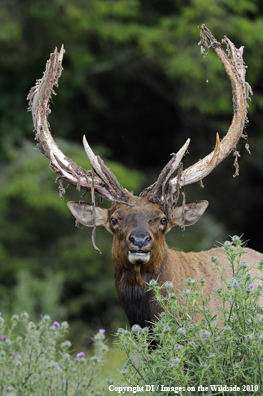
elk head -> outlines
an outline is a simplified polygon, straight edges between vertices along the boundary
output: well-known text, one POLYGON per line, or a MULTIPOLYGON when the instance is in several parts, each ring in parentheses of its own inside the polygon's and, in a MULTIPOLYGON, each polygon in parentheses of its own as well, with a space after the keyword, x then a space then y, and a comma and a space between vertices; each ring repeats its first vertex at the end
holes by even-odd
POLYGON ((174 225, 187 226, 195 223, 203 213, 208 205, 208 201, 197 201, 173 208, 169 213, 170 217, 164 211, 163 205, 149 201, 147 197, 136 197, 131 195, 127 200, 127 204, 114 204, 110 210, 97 207, 95 209, 95 218, 93 206, 85 203, 69 202, 68 206, 78 222, 86 226, 93 226, 95 221, 96 226, 101 225, 105 226, 107 230, 113 233, 113 244, 112 253, 116 268, 131 269, 135 271, 137 283, 142 284, 141 273, 148 272, 154 266, 156 262, 162 263, 165 257, 167 248, 164 236, 174 225))
POLYGON ((205 177, 222 161, 228 156, 235 147, 243 132, 246 120, 248 95, 251 90, 245 79, 245 68, 242 57, 243 53, 243 47, 237 50, 233 44, 226 36, 223 41, 227 46, 228 56, 224 51, 221 45, 203 24, 201 30, 201 44, 208 48, 213 48, 222 63, 231 82, 233 99, 234 113, 232 122, 226 135, 221 141, 217 133, 215 148, 210 154, 185 170, 182 166, 182 159, 190 143, 189 138, 177 153, 172 155, 171 159, 162 171, 156 182, 144 190, 136 197, 119 184, 116 178, 99 157, 95 156, 84 136, 84 146, 91 164, 92 170, 85 170, 63 154, 55 143, 49 130, 47 116, 50 112, 49 105, 50 98, 62 72, 63 45, 59 53, 56 48, 47 63, 44 75, 30 91, 28 98, 40 151, 50 159, 50 168, 58 174, 61 197, 65 191, 62 184, 63 180, 80 188, 91 191, 92 204, 80 202, 69 202, 68 206, 79 223, 92 227, 103 225, 113 234, 113 256, 115 264, 115 272, 129 270, 133 272, 133 280, 139 287, 143 283, 142 273, 158 273, 158 266, 165 258, 167 251, 164 235, 175 225, 182 227, 194 224, 200 217, 207 207, 208 203, 204 201, 185 203, 181 206, 176 206, 181 189, 185 186, 200 181, 205 177), (109 210, 96 206, 95 193, 111 202, 112 206, 109 210))

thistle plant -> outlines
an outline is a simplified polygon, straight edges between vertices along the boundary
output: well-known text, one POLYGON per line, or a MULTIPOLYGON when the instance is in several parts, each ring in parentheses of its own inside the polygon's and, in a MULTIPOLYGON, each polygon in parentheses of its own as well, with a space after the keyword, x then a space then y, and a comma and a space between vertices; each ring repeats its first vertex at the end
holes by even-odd
POLYGON ((25 311, 19 315, 13 315, 11 319, 11 326, 6 325, 7 320, 0 314, 0 396, 33 396, 52 395, 56 396, 99 395, 105 394, 97 389, 96 379, 96 375, 105 355, 107 348, 104 342, 105 337, 102 330, 94 336, 94 356, 87 358, 84 352, 75 353, 71 352, 71 342, 64 339, 68 329, 68 323, 64 322, 60 323, 57 321, 52 322, 49 316, 45 315, 40 322, 36 324, 29 320, 29 316, 25 311), (20 335, 14 330, 18 324, 20 335))
MULTIPOLYGON (((128 384, 137 384, 146 390, 146 384, 154 384, 154 395, 171 395, 175 393, 186 395, 235 395, 245 392, 250 395, 258 395, 262 393, 263 387, 263 310, 258 304, 259 298, 262 293, 261 286, 256 286, 255 278, 251 277, 248 266, 242 256, 245 254, 244 243, 240 237, 235 236, 221 246, 229 261, 233 276, 227 280, 224 270, 220 269, 218 259, 211 256, 215 271, 220 271, 222 284, 215 288, 214 294, 204 299, 204 292, 205 279, 186 279, 185 287, 179 295, 174 295, 168 281, 160 287, 156 281, 149 282, 149 289, 154 291, 156 299, 163 309, 158 321, 152 324, 151 329, 134 325, 130 331, 121 329, 117 332, 118 344, 127 354, 127 360, 121 373, 128 384), (214 297, 221 300, 216 312, 211 312, 207 302, 214 297), (199 316, 200 320, 192 320, 195 314, 199 316), (166 295, 162 292, 166 288, 166 295), (220 385, 217 389, 214 384, 220 385)), ((263 260, 255 264, 261 272, 260 278, 262 281, 263 260)))

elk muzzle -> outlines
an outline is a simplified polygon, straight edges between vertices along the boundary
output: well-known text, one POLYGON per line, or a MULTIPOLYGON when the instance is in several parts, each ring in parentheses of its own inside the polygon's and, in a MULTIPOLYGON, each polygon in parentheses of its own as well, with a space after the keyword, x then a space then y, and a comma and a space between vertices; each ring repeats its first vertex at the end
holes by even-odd
POLYGON ((143 264, 147 263, 150 259, 150 251, 152 244, 152 237, 147 229, 142 226, 137 226, 131 233, 128 238, 129 251, 128 252, 128 260, 133 264, 143 264))

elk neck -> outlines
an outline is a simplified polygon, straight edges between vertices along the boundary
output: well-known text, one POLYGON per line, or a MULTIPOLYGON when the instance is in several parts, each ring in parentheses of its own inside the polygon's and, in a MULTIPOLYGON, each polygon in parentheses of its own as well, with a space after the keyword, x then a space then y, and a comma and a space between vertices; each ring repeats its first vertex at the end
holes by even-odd
POLYGON ((151 322, 156 321, 156 316, 161 310, 157 303, 154 300, 154 293, 151 291, 147 291, 149 283, 151 279, 158 279, 165 270, 167 266, 167 254, 163 255, 162 260, 160 256, 160 261, 153 262, 153 257, 147 264, 139 266, 136 268, 131 268, 129 264, 125 263, 121 266, 115 264, 115 282, 117 291, 123 308, 131 326, 134 324, 138 324, 142 327, 149 326, 151 322))

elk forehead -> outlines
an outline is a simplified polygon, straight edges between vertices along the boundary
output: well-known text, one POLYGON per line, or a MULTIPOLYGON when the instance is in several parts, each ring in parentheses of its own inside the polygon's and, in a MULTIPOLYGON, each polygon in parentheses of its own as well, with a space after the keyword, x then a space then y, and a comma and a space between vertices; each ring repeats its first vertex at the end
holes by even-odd
POLYGON ((144 224, 145 226, 153 224, 157 220, 161 218, 164 214, 160 205, 149 202, 147 199, 140 197, 133 197, 129 200, 129 204, 135 206, 121 205, 116 207, 118 208, 112 210, 110 214, 110 218, 116 218, 121 221, 123 228, 130 227, 136 227, 144 224))
POLYGON ((164 213, 160 210, 151 211, 143 207, 138 207, 134 208, 130 208, 128 211, 120 209, 114 212, 111 217, 115 217, 122 221, 123 226, 138 227, 136 226, 143 225, 149 225, 153 224, 156 220, 160 219, 160 217, 164 216, 164 213))

